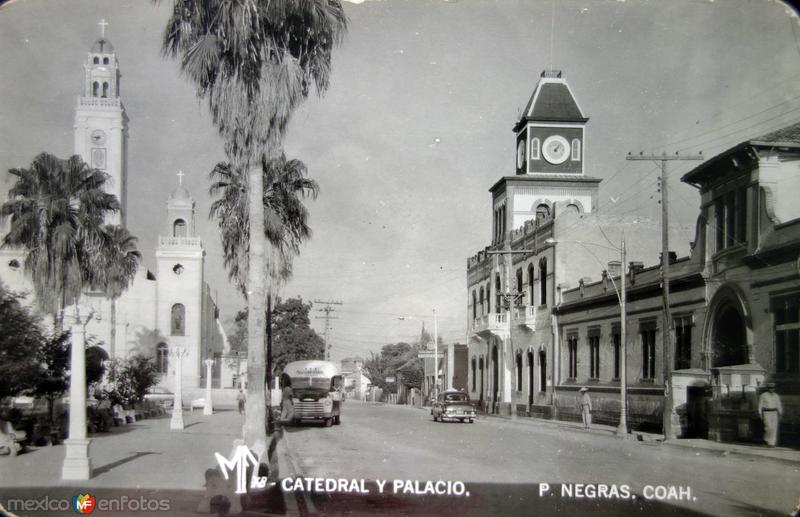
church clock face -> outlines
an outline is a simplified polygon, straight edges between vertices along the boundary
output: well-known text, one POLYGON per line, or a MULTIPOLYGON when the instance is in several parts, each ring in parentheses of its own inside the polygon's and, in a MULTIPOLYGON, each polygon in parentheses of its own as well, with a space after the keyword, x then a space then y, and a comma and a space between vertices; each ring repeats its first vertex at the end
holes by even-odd
POLYGON ((517 151, 517 168, 523 168, 525 161, 525 140, 520 140, 518 144, 517 151))
POLYGON ((90 137, 93 144, 96 144, 101 145, 105 143, 106 137, 105 133, 101 130, 96 130, 92 132, 90 137))
POLYGON ((552 135, 545 140, 543 146, 543 156, 550 164, 560 164, 564 162, 568 159, 570 150, 568 141, 563 137, 559 135, 552 135))

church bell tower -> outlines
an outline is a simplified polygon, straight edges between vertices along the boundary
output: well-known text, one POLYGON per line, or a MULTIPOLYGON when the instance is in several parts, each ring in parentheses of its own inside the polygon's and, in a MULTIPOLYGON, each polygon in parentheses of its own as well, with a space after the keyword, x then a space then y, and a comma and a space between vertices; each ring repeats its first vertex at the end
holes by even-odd
POLYGON ((126 200, 127 117, 120 98, 120 75, 114 47, 105 36, 106 21, 102 20, 99 24, 101 28, 101 37, 95 41, 89 52, 84 66, 84 78, 82 94, 78 97, 75 112, 74 137, 74 153, 81 156, 89 166, 107 173, 110 177, 106 184, 106 190, 116 196, 120 203, 121 209, 120 213, 110 216, 106 222, 114 224, 125 224, 126 200))

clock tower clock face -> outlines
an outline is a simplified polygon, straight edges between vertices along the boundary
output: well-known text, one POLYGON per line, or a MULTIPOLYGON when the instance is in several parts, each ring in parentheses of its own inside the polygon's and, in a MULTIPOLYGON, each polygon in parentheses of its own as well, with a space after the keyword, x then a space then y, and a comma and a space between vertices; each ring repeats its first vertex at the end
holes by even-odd
POLYGON ((543 156, 549 163, 557 165, 563 163, 568 159, 570 151, 569 143, 563 136, 557 135, 552 135, 545 140, 543 144, 543 156))
POLYGON ((106 138, 105 133, 101 130, 96 130, 91 133, 90 139, 91 138, 92 143, 97 144, 101 144, 105 143, 106 138))
POLYGON ((520 140, 518 144, 517 151, 517 168, 522 169, 525 164, 525 156, 526 152, 525 145, 525 140, 520 140))

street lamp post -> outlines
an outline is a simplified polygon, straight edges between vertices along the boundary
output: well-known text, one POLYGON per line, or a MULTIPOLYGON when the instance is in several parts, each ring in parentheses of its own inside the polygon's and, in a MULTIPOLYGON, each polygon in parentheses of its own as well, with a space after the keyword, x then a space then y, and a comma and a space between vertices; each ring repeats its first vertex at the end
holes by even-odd
POLYGON ((65 456, 62 468, 61 476, 63 480, 87 480, 91 478, 92 469, 89 454, 89 446, 91 441, 87 436, 86 379, 86 355, 85 351, 86 331, 86 326, 93 315, 93 311, 82 317, 76 307, 76 322, 71 329, 70 372, 70 402, 68 438, 65 442, 65 456))
POLYGON ((175 430, 184 430, 184 425, 182 399, 182 358, 189 353, 183 346, 175 346, 170 351, 171 357, 175 359, 175 387, 173 409, 170 425, 170 429, 175 430))
MULTIPOLYGON (((627 318, 627 307, 626 303, 627 299, 626 286, 626 244, 624 234, 621 239, 621 244, 620 248, 613 247, 592 243, 591 244, 603 248, 620 252, 621 260, 620 286, 618 287, 611 274, 609 276, 618 298, 620 309, 620 346, 621 350, 620 359, 620 397, 621 409, 619 423, 616 431, 617 435, 624 438, 628 438, 627 411, 627 340, 626 334, 627 328, 626 322, 627 318)), ((552 238, 548 238, 545 242, 548 244, 556 244, 557 242, 578 244, 585 248, 594 259, 603 267, 602 263, 589 249, 586 243, 579 241, 558 241, 552 238)))
POLYGON ((212 394, 212 368, 214 363, 213 359, 209 358, 204 361, 206 368, 206 394, 203 415, 213 415, 212 394))

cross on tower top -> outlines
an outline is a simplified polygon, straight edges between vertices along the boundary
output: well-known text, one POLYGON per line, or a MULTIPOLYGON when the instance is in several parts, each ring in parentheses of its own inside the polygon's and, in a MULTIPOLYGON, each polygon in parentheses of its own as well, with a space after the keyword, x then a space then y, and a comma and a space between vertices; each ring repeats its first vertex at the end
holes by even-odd
POLYGON ((182 185, 182 179, 185 174, 181 171, 183 170, 179 170, 179 171, 176 175, 179 179, 179 185, 183 186, 182 185))
POLYGON ((109 24, 104 20, 106 19, 101 19, 101 20, 98 24, 101 28, 101 37, 104 38, 105 36, 105 27, 109 24))

